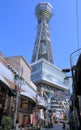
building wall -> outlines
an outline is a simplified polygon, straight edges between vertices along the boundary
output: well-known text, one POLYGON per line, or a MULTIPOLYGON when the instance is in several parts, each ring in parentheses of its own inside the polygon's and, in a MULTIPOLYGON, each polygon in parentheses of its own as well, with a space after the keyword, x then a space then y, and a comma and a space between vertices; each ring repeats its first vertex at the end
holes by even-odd
MULTIPOLYGON (((30 66, 26 63, 24 59, 21 57, 20 59, 20 63, 23 68, 23 72, 22 76, 24 77, 25 81, 30 82, 30 76, 31 70, 30 66)), ((22 69, 22 68, 21 67, 21 69, 22 69)))
POLYGON ((31 69, 30 67, 22 56, 16 56, 14 57, 8 57, 6 58, 9 64, 21 75, 22 75, 22 76, 25 80, 25 81, 29 82, 30 81, 30 77, 31 69))

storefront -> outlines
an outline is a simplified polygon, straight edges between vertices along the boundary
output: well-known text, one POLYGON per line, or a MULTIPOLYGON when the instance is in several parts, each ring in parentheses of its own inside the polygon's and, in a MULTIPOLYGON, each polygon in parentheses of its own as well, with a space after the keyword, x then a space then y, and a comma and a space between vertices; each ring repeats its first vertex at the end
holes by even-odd
POLYGON ((12 96, 13 91, 9 88, 9 84, 8 83, 2 75, 0 75, 0 123, 3 115, 8 115, 9 113, 10 106, 9 105, 10 101, 9 103, 10 93, 12 96))
POLYGON ((19 112, 18 113, 19 125, 26 126, 24 125, 30 124, 30 118, 32 113, 33 115, 33 111, 36 103, 36 91, 31 88, 31 86, 30 86, 26 83, 24 84, 22 84, 21 87, 22 91, 20 92, 19 103, 19 112))
POLYGON ((15 90, 14 79, 13 74, 12 76, 12 71, 11 73, 9 69, 8 71, 8 69, 1 61, 0 64, 0 122, 2 118, 2 117, 4 114, 8 115, 11 108, 10 107, 10 100, 11 96, 13 96, 15 94, 13 90, 15 90))

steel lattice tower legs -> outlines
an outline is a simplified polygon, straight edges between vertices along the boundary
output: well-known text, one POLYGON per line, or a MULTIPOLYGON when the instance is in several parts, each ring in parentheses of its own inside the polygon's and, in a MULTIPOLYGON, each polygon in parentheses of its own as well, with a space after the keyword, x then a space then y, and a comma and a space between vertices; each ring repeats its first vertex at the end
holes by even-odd
POLYGON ((32 57, 32 62, 34 62, 42 58, 43 58, 51 63, 53 63, 53 58, 51 44, 49 29, 49 25, 48 24, 50 19, 52 15, 52 6, 48 3, 40 3, 36 6, 35 10, 36 16, 38 20, 38 25, 36 38, 32 57))

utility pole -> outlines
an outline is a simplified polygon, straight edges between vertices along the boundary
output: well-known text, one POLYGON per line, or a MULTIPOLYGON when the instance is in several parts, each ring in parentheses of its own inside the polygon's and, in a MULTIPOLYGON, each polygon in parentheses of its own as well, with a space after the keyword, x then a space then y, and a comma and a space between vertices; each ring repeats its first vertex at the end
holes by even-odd
POLYGON ((19 100, 19 96, 22 82, 22 78, 21 80, 23 72, 23 67, 22 69, 20 65, 19 71, 19 75, 15 75, 14 80, 15 80, 16 90, 16 102, 15 107, 14 120, 14 130, 16 129, 16 123, 18 116, 17 118, 18 114, 18 110, 19 100))

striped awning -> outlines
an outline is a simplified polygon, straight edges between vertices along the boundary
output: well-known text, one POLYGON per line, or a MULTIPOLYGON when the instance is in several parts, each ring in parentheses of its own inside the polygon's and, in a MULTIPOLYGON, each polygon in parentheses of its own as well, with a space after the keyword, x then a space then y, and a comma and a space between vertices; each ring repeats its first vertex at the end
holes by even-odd
POLYGON ((6 85, 4 86, 10 87, 8 83, 5 78, 1 75, 0 76, 0 81, 4 83, 6 85))
POLYGON ((10 89, 16 90, 15 89, 15 84, 11 81, 5 77, 4 78, 7 82, 9 85, 10 89))
POLYGON ((15 90, 15 86, 13 82, 11 82, 11 81, 0 74, 0 85, 4 86, 5 87, 9 90, 10 93, 8 94, 12 95, 16 95, 15 91, 12 90, 15 90))
POLYGON ((24 90, 20 92, 20 94, 27 97, 31 99, 35 102, 36 102, 36 92, 32 89, 31 88, 28 84, 23 84, 21 85, 21 89, 22 89, 24 90))
POLYGON ((46 109, 47 108, 47 104, 43 96, 39 95, 37 97, 37 108, 44 109, 46 109))

